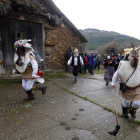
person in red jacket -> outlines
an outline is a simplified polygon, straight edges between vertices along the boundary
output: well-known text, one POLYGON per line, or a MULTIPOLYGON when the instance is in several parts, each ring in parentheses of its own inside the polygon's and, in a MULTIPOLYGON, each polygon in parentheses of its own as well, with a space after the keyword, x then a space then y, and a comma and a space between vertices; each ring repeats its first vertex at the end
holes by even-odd
POLYGON ((84 59, 84 63, 85 67, 84 70, 84 74, 86 74, 86 70, 88 69, 88 71, 90 74, 89 69, 89 63, 87 53, 85 53, 84 59))

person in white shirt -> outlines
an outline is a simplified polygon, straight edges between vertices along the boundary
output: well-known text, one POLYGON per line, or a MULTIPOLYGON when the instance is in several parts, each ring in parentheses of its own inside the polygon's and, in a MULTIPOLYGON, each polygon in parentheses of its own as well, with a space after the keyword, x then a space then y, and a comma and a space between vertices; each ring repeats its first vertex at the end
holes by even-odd
POLYGON ((81 66, 82 64, 83 66, 83 61, 82 57, 78 55, 78 49, 75 49, 73 52, 74 55, 70 57, 70 58, 67 63, 68 67, 70 64, 73 66, 73 74, 75 77, 75 81, 73 82, 77 83, 77 78, 79 70, 79 69, 81 66))
POLYGON ((43 96, 46 92, 46 85, 41 85, 45 82, 43 78, 43 73, 41 73, 38 69, 38 65, 34 55, 32 51, 33 47, 32 49, 31 44, 28 43, 29 40, 19 40, 14 43, 15 52, 14 61, 14 62, 16 65, 16 73, 17 73, 21 74, 22 80, 22 86, 27 94, 28 94, 28 97, 23 100, 32 100, 34 99, 34 95, 32 91, 33 90, 41 90, 43 96), (42 84, 35 86, 33 86, 36 79, 37 81, 42 84))

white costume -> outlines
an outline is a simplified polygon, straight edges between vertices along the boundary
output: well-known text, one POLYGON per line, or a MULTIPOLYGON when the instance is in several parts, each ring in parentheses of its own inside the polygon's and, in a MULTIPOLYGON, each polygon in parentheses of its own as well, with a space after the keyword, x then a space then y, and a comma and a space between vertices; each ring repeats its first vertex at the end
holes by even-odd
MULTIPOLYGON (((132 99, 126 100, 124 96, 122 104, 124 107, 128 107, 130 104, 132 100, 133 100, 132 104, 131 104, 133 108, 138 109, 140 104, 140 101, 139 101, 132 99), (129 102, 129 100, 130 100, 130 101, 129 102)), ((111 85, 115 85, 115 83, 118 79, 119 78, 121 77, 121 79, 124 79, 120 76, 121 66, 115 73, 113 76, 112 80, 111 85)), ((119 62, 122 63, 126 61, 124 61, 119 62)), ((131 85, 130 86, 130 87, 134 85, 133 84, 131 85)), ((127 82, 126 85, 128 85, 127 82)), ((129 76, 131 75, 130 73, 129 76)), ((139 79, 140 81, 140 76, 139 79)), ((123 98, 123 93, 122 96, 123 98)), ((128 70, 129 72, 129 69, 128 70)), ((135 73, 135 72, 134 71, 134 73, 135 73)), ((127 74, 126 73, 126 75, 127 75, 127 74)), ((132 76, 133 76, 133 75, 132 74, 132 76)), ((128 76, 128 78, 129 78, 129 77, 128 76)), ((137 79, 137 78, 136 77, 136 79, 137 79)), ((127 80, 127 79, 126 78, 126 80, 127 80)), ((129 82, 129 81, 128 80, 128 82, 129 82)), ((124 92, 124 94, 125 94, 125 93, 124 92)))
POLYGON ((127 61, 124 60, 120 62, 118 70, 117 70, 113 76, 111 85, 114 86, 115 86, 115 83, 118 79, 119 77, 125 84, 126 82, 126 90, 121 92, 123 99, 122 105, 123 113, 124 117, 126 118, 129 116, 126 114, 130 113, 132 118, 135 118, 136 116, 136 109, 138 109, 140 104, 140 62, 139 51, 139 47, 137 50, 131 49, 129 56, 127 61))
POLYGON ((22 81, 22 85, 24 89, 28 95, 28 97, 24 100, 29 100, 34 99, 34 96, 32 92, 32 89, 35 89, 42 90, 42 94, 45 94, 46 90, 46 86, 41 86, 41 85, 36 88, 33 88, 33 87, 35 80, 35 79, 40 83, 44 83, 44 79, 42 77, 42 72, 41 74, 38 70, 38 65, 34 55, 32 51, 31 43, 30 45, 28 42, 30 40, 20 40, 15 42, 14 46, 16 50, 15 57, 14 56, 14 61, 16 64, 16 69, 20 74, 21 72, 22 81))

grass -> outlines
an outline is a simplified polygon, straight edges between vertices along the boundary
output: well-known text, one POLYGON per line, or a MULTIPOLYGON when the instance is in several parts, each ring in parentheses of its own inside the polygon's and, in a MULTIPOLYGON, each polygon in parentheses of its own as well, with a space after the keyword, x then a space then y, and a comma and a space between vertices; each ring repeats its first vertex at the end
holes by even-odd
MULTIPOLYGON (((99 80, 97 78, 87 78, 90 79, 99 80)), ((84 78, 86 78, 85 76, 84 78)))
POLYGON ((114 112, 112 110, 106 107, 105 107, 102 109, 109 111, 110 112, 114 112))
POLYGON ((65 79, 66 77, 63 73, 59 73, 53 72, 55 73, 45 73, 44 76, 45 77, 52 79, 55 78, 65 79))
MULTIPOLYGON (((97 70, 97 68, 92 72, 95 74, 104 74, 105 73, 105 69, 101 68, 100 70, 97 70)), ((86 70, 86 73, 88 73, 88 70, 86 70)), ((79 75, 79 74, 78 73, 78 75, 79 75)))
POLYGON ((21 83, 21 79, 17 79, 13 80, 9 79, 4 79, 6 80, 0 80, 0 84, 5 85, 14 84, 21 83))
POLYGON ((128 120, 131 124, 132 127, 135 127, 140 126, 140 121, 139 121, 128 119, 128 120))
POLYGON ((104 74, 105 73, 105 69, 103 69, 97 70, 97 68, 94 70, 94 74, 104 74))

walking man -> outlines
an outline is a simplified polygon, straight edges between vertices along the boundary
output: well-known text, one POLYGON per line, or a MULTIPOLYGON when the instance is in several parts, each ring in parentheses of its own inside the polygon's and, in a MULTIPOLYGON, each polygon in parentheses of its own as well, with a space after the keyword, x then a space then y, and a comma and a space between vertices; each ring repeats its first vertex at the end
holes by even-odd
POLYGON ((67 65, 70 66, 70 63, 73 67, 73 74, 75 77, 75 81, 73 82, 77 83, 77 78, 79 70, 79 69, 81 66, 82 64, 83 66, 83 61, 82 57, 78 55, 78 49, 75 49, 73 53, 74 55, 70 57, 70 59, 68 61, 67 65))

